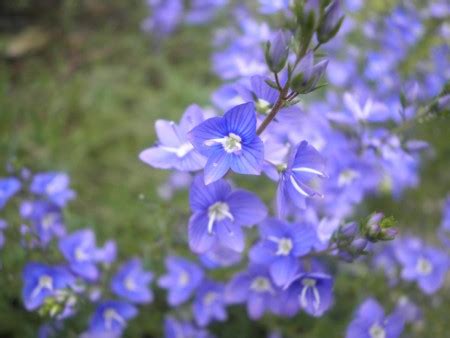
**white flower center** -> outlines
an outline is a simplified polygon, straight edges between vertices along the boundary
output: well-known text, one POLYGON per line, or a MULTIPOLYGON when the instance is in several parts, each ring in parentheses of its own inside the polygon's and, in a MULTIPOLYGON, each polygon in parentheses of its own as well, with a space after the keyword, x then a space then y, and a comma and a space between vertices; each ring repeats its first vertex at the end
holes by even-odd
POLYGON ((290 254, 293 248, 293 243, 291 239, 289 238, 278 238, 272 236, 268 238, 270 241, 275 242, 278 246, 277 250, 276 255, 281 256, 286 256, 290 254))
POLYGON ((273 290, 270 281, 265 277, 259 276, 254 279, 253 280, 251 284, 250 289, 259 293, 269 292, 273 292, 273 290))
POLYGON ((316 286, 317 282, 315 279, 309 278, 304 278, 301 282, 303 286, 300 296, 300 303, 303 308, 307 307, 308 305, 307 293, 310 288, 312 289, 313 296, 314 298, 313 303, 313 307, 315 311, 318 311, 319 309, 321 299, 320 298, 320 294, 316 286))
POLYGON ((422 275, 425 276, 429 275, 433 271, 433 267, 430 261, 422 257, 420 257, 417 262, 416 269, 417 272, 422 275))
POLYGON ((210 305, 218 298, 218 294, 215 292, 208 292, 205 296, 203 300, 204 304, 208 306, 209 305, 210 305))
POLYGON ((50 213, 45 215, 42 221, 42 228, 43 226, 44 230, 48 230, 51 228, 55 221, 57 217, 57 214, 55 213, 50 213))
POLYGON ((269 109, 270 109, 271 105, 268 101, 259 98, 256 102, 255 106, 257 111, 263 114, 264 114, 268 113, 269 109))
POLYGON ((189 276, 184 270, 180 275, 178 281, 179 285, 182 286, 182 287, 187 285, 189 281, 189 276))
POLYGON ((105 326, 107 330, 111 330, 112 328, 113 321, 117 322, 120 326, 125 326, 125 322, 124 318, 120 315, 118 314, 116 310, 112 308, 109 308, 104 311, 103 315, 105 322, 105 326))
POLYGON ((45 189, 47 194, 50 195, 60 192, 63 186, 66 182, 65 176, 63 175, 56 175, 47 185, 45 189))
POLYGON ((242 147, 241 141, 242 141, 241 137, 233 133, 229 133, 229 135, 222 138, 212 139, 205 141, 205 145, 207 146, 211 146, 215 144, 220 144, 222 145, 224 150, 228 153, 233 153, 241 151, 242 147))
POLYGON ((53 290, 53 280, 51 276, 45 275, 43 275, 39 277, 38 284, 31 294, 31 298, 35 298, 43 289, 53 290))
POLYGON ((384 338, 386 337, 386 333, 383 327, 382 327, 377 323, 376 323, 370 327, 369 332, 371 338, 384 338))
POLYGON ((175 153, 178 158, 182 158, 184 157, 195 148, 193 146, 190 142, 184 142, 186 143, 182 143, 179 147, 175 147, 161 146, 160 148, 170 153, 175 153))
POLYGON ((75 254, 75 259, 80 262, 89 260, 89 255, 85 252, 83 247, 79 246, 81 247, 77 247, 74 254, 75 254))
POLYGON ((359 176, 358 172, 349 169, 341 172, 338 178, 338 186, 341 187, 346 186, 352 183, 355 179, 359 177, 359 176))
POLYGON ((125 288, 129 291, 135 291, 137 287, 135 282, 133 278, 129 276, 124 281, 125 288))
POLYGON ((230 219, 233 222, 234 218, 232 214, 230 213, 230 209, 227 203, 221 202, 216 202, 208 208, 208 215, 209 219, 208 224, 208 234, 212 234, 213 230, 213 226, 216 221, 220 221, 226 218, 230 219))

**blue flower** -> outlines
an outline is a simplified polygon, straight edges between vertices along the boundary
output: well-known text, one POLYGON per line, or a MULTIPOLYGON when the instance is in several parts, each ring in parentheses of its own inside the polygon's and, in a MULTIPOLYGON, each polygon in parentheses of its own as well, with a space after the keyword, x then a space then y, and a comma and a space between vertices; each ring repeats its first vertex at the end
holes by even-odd
POLYGON ((397 259, 401 264, 403 268, 401 272, 401 276, 404 280, 411 281, 416 281, 420 289, 427 294, 432 294, 439 290, 444 284, 446 275, 449 267, 449 262, 448 255, 444 252, 433 247, 424 246, 420 240, 413 238, 408 238, 395 243, 395 254, 397 259))
POLYGON ((449 195, 445 201, 443 208, 443 215, 440 230, 439 228, 439 233, 440 237, 444 244, 450 247, 450 197, 449 195))
POLYGON ((294 282, 292 284, 287 291, 288 299, 296 304, 289 305, 295 309, 296 306, 312 316, 319 317, 330 308, 333 302, 333 288, 334 282, 331 276, 320 272, 309 272, 300 274, 299 278, 294 282))
POLYGON ((223 180, 217 181, 208 185, 203 184, 203 177, 200 175, 195 178, 190 190, 190 204, 193 214, 189 221, 189 243, 191 250, 197 253, 204 253, 213 247, 217 241, 224 246, 239 252, 243 251, 245 245, 243 232, 241 226, 250 226, 263 220, 267 214, 267 209, 263 203, 256 195, 244 190, 238 190, 232 191, 230 184, 223 180))
POLYGON ((35 194, 40 195, 46 196, 50 201, 60 207, 64 207, 67 203, 69 201, 75 198, 75 192, 69 188, 70 181, 70 177, 65 173, 61 172, 46 172, 44 173, 36 174, 33 178, 30 188, 30 191, 35 194))
POLYGON ((313 228, 305 224, 290 224, 277 219, 269 219, 262 223, 259 228, 262 240, 251 248, 249 255, 251 260, 255 263, 263 265, 268 265, 270 274, 276 285, 280 287, 287 287, 294 279, 297 275, 300 267, 298 257, 305 255, 310 252, 316 241, 316 234, 313 228))
POLYGON ((10 198, 12 197, 20 190, 21 186, 21 182, 16 178, 12 177, 7 177, 9 178, 0 178, 0 211, 4 207, 10 198))
POLYGON ((290 0, 259 0, 260 6, 260 12, 264 14, 273 14, 279 11, 288 9, 289 7, 290 0))
POLYGON ((20 206, 20 213, 23 219, 31 222, 32 227, 32 231, 39 239, 39 244, 42 246, 47 246, 53 238, 59 238, 65 235, 66 231, 61 209, 56 205, 48 201, 38 200, 36 201, 23 201, 20 206))
POLYGON ((193 313, 196 321, 199 326, 206 326, 213 320, 224 321, 227 319, 226 306, 224 300, 224 290, 225 288, 223 284, 217 283, 210 281, 204 281, 198 290, 193 305, 193 313))
POLYGON ((199 256, 199 258, 204 267, 208 269, 214 269, 224 267, 229 267, 234 265, 241 261, 242 255, 239 253, 229 248, 218 243, 218 245, 213 246, 210 250, 199 256))
POLYGON ((139 259, 135 258, 128 261, 124 264, 122 266, 112 279, 111 288, 115 294, 128 300, 135 303, 150 303, 153 299, 153 295, 148 285, 153 278, 152 273, 144 270, 142 266, 142 263, 139 259))
POLYGON ((1 219, 0 220, 0 249, 2 249, 4 245, 5 241, 5 237, 3 231, 8 227, 8 223, 5 220, 1 219))
POLYGON ((376 300, 369 298, 360 305, 354 317, 347 330, 346 338, 398 338, 403 330, 403 320, 398 315, 392 315, 385 318, 384 310, 376 300))
POLYGON ((59 249, 68 262, 71 270, 78 275, 88 280, 95 281, 99 276, 99 271, 96 264, 101 262, 106 263, 110 263, 115 260, 116 252, 115 243, 111 241, 105 243, 104 248, 97 248, 94 232, 90 229, 81 229, 61 239, 59 243, 59 249))
POLYGON ((230 304, 247 303, 247 313, 251 319, 260 319, 266 311, 272 311, 276 301, 279 290, 272 280, 268 271, 264 266, 252 265, 246 271, 236 274, 226 286, 225 295, 226 302, 230 304))
POLYGON ((173 33, 181 22, 183 14, 183 0, 147 0, 146 2, 152 13, 150 17, 146 18, 142 23, 142 29, 146 32, 155 34, 158 38, 163 38, 173 33))
POLYGON ((89 329, 90 333, 95 334, 110 334, 108 337, 120 335, 126 327, 127 321, 135 317, 139 313, 136 307, 124 301, 108 300, 98 305, 91 319, 89 329))
POLYGON ((167 316, 164 321, 164 337, 167 338, 213 338, 206 330, 197 328, 191 322, 185 321, 179 321, 174 318, 170 316, 167 316))
POLYGON ((315 196, 321 196, 321 194, 311 188, 308 184, 316 177, 327 177, 324 172, 325 166, 325 161, 316 149, 303 140, 298 146, 294 148, 290 159, 286 169, 282 173, 279 183, 277 193, 277 209, 280 217, 284 216, 288 211, 288 207, 291 203, 298 208, 303 209, 306 207, 306 199, 315 196))
POLYGON ((29 262, 25 267, 22 274, 23 284, 22 294, 25 308, 30 311, 37 309, 43 304, 46 298, 54 296, 59 291, 63 289, 74 287, 75 283, 75 278, 65 267, 59 266, 51 266, 34 262, 29 262))
POLYGON ((204 120, 202 109, 196 105, 191 105, 186 110, 182 117, 179 126, 172 121, 156 120, 155 127, 159 141, 158 145, 147 149, 141 152, 139 156, 142 161, 154 167, 164 169, 176 169, 182 171, 194 171, 202 169, 206 163, 206 159, 196 151, 188 139, 187 134, 190 130, 199 124, 204 120))
POLYGON ((168 257, 165 263, 168 273, 159 278, 158 283, 159 286, 168 290, 168 303, 172 306, 177 306, 188 300, 192 294, 200 285, 203 279, 203 271, 195 264, 185 259, 178 257, 168 257))
POLYGON ((236 173, 258 175, 260 174, 264 156, 263 144, 260 138, 256 134, 256 117, 253 103, 246 103, 237 106, 226 112, 224 116, 211 118, 205 121, 193 129, 189 134, 189 138, 197 151, 208 158, 205 168, 204 180, 207 185, 223 177, 230 169, 236 173))

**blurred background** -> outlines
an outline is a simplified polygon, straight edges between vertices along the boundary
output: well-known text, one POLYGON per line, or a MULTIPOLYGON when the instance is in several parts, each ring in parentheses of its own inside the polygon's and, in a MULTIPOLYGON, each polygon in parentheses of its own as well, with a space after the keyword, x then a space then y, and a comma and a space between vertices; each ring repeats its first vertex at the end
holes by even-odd
MULTIPOLYGON (((72 177, 72 185, 78 196, 67 211, 67 226, 70 231, 88 225, 95 229, 100 242, 108 238, 116 238, 120 257, 138 256, 157 274, 162 272, 163 257, 170 252, 186 252, 185 227, 189 212, 186 193, 179 193, 171 202, 164 202, 157 194, 157 186, 167 177, 167 173, 149 168, 138 160, 138 153, 155 141, 153 123, 158 118, 177 120, 187 105, 194 102, 207 107, 211 93, 221 82, 211 71, 212 31, 210 26, 184 27, 160 45, 141 29, 141 22, 150 14, 143 0, 16 0, 0 2, 0 170, 3 177, 9 167, 30 169, 34 172, 46 170, 64 170, 72 177)), ((441 218, 441 202, 450 190, 450 120, 446 116, 419 124, 411 131, 417 138, 428 141, 434 148, 433 156, 428 156, 421 171, 421 188, 408 190, 400 200, 382 197, 371 200, 362 209, 395 215, 403 232, 414 232, 433 239, 441 218)), ((257 323, 247 320, 243 308, 232 308, 228 324, 213 326, 212 331, 221 337, 261 337, 271 328, 286 326, 292 337, 341 337, 357 305, 366 296, 365 289, 373 290, 372 294, 388 305, 392 294, 382 275, 363 270, 356 278, 344 273, 337 278, 336 306, 325 318, 313 319, 302 314, 292 320, 271 318, 257 323)), ((41 322, 37 315, 27 313, 21 305, 19 276, 24 254, 20 248, 0 251, 0 337, 34 337, 41 322)), ((448 283, 436 298, 426 300, 425 327, 414 333, 415 337, 449 337, 450 287, 448 283)), ((126 337, 161 337, 163 316, 167 309, 162 292, 158 291, 154 303, 143 308, 137 320, 132 321, 126 337)), ((361 15, 384 15, 395 5, 396 1, 373 1, 361 15)), ((85 313, 85 320, 69 321, 69 338, 84 330, 89 313, 85 313)), ((226 17, 222 17, 214 25, 226 25, 226 17)), ((251 180, 243 184, 253 188, 257 184, 251 180)))

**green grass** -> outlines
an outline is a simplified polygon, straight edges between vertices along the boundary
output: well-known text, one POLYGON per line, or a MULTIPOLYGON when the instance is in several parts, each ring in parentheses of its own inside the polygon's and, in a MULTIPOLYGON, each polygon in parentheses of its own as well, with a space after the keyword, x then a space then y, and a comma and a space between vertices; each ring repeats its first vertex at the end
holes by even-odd
MULTIPOLYGON (((188 253, 185 241, 188 210, 186 193, 181 193, 173 202, 164 202, 156 196, 155 189, 168 174, 143 165, 137 158, 139 152, 155 141, 153 123, 158 118, 177 119, 188 105, 195 102, 206 106, 211 91, 220 83, 209 71, 210 31, 192 28, 185 29, 159 51, 139 29, 139 21, 145 13, 139 6, 132 10, 120 2, 104 13, 93 10, 79 9, 75 2, 67 1, 62 11, 61 25, 50 45, 37 54, 12 61, 1 61, 0 66, 0 163, 12 163, 16 168, 27 167, 34 171, 61 170, 69 173, 78 196, 67 211, 67 225, 70 230, 92 225, 101 243, 108 238, 117 239, 120 259, 138 255, 157 274, 162 272, 163 257, 168 253, 188 253)), ((315 320, 302 315, 290 320, 268 317, 256 324, 246 319, 243 308, 232 308, 229 324, 212 326, 219 337, 233 337, 238 331, 240 337, 260 337, 269 328, 283 328, 286 337, 341 337, 357 304, 368 295, 375 295, 388 306, 393 306, 393 294, 380 275, 360 268, 339 273, 337 280, 336 307, 324 318, 315 320)), ((395 216, 399 221, 403 232, 415 231, 432 238, 439 221, 441 200, 450 190, 450 144, 448 136, 449 118, 442 118, 418 126, 413 132, 433 145, 436 150, 435 156, 426 160, 422 175, 423 184, 420 188, 409 191, 401 202, 381 197, 362 208, 368 211, 376 209, 395 216)), ((17 243, 10 241, 1 253, 0 302, 0 337, 33 337, 40 320, 36 314, 26 313, 21 307, 19 274, 25 255, 17 243)), ((422 303, 427 304, 425 329, 416 333, 416 337, 445 337, 450 328, 448 321, 449 283, 435 300, 422 298, 416 288, 410 287, 410 291, 422 303)), ((161 337, 162 320, 166 307, 163 292, 158 291, 155 303, 143 308, 138 319, 132 322, 127 337, 161 337)), ((69 321, 67 337, 74 337, 85 328, 85 321, 69 321)), ((12 36, 5 34, 0 37, 1 45, 6 45, 12 36)), ((17 232, 19 224, 17 218, 8 232, 17 232)), ((256 187, 258 181, 253 180, 246 185, 256 187)))

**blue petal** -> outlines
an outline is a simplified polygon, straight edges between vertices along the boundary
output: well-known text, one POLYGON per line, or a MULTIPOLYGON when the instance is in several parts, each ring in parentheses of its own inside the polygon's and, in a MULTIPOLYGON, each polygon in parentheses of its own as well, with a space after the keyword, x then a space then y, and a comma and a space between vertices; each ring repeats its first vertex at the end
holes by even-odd
POLYGON ((193 211, 204 211, 208 209, 211 205, 220 200, 225 200, 231 192, 231 187, 229 183, 225 180, 219 180, 205 186, 203 175, 197 175, 194 180, 191 186, 189 196, 190 206, 193 211))
POLYGON ((241 190, 237 190, 232 193, 226 201, 230 208, 230 211, 234 218, 234 223, 239 225, 246 226, 250 226, 258 223, 266 218, 268 211, 266 207, 262 201, 254 194, 247 191, 241 190))
POLYGON ((155 130, 157 134, 159 140, 162 145, 172 147, 177 147, 183 142, 180 138, 178 127, 174 122, 165 120, 157 120, 155 124, 155 130))
POLYGON ((207 214, 204 212, 195 214, 190 218, 188 229, 189 245, 191 250, 196 253, 203 253, 207 251, 212 247, 216 240, 216 236, 213 234, 209 234, 207 228, 208 223, 208 219, 207 214))
POLYGON ((255 93, 257 97, 262 99, 270 103, 270 104, 274 104, 275 103, 277 99, 279 94, 277 90, 269 86, 265 81, 265 77, 258 75, 254 75, 256 76, 251 77, 251 84, 253 92, 255 93))
POLYGON ((276 257, 275 255, 276 249, 276 244, 272 242, 268 241, 261 241, 253 246, 250 250, 249 253, 249 257, 252 262, 259 264, 263 264, 263 265, 271 263, 276 257))
POLYGON ((224 118, 226 126, 228 133, 233 133, 241 137, 243 143, 251 142, 255 138, 256 134, 256 115, 254 105, 254 103, 250 102, 236 106, 224 114, 224 118))
POLYGON ((218 180, 223 177, 227 173, 230 168, 230 161, 232 155, 227 153, 221 149, 216 151, 210 155, 204 169, 204 181, 207 185, 218 180))
POLYGON ((226 220, 217 223, 216 229, 217 233, 217 237, 220 242, 223 246, 227 247, 237 252, 243 252, 245 246, 244 235, 240 227, 226 220))
POLYGON ((297 274, 299 268, 299 264, 296 258, 289 256, 283 256, 285 257, 280 257, 273 262, 270 266, 269 270, 272 278, 276 285, 282 287, 287 287, 295 278, 297 274))
POLYGON ((223 146, 219 143, 211 145, 206 145, 205 142, 214 139, 222 138, 228 135, 227 129, 223 118, 219 117, 214 117, 205 121, 190 131, 188 135, 188 138, 196 150, 203 155, 209 157, 213 153, 218 150, 223 150, 223 146))
POLYGON ((262 167, 264 160, 264 147, 263 143, 259 137, 255 137, 250 143, 243 144, 242 151, 237 154, 233 154, 230 160, 230 165, 232 170, 237 173, 244 174, 258 175, 261 173, 262 167))
POLYGON ((161 169, 168 169, 173 168, 178 160, 178 158, 175 153, 168 152, 163 149, 159 147, 153 147, 143 150, 139 155, 140 160, 153 167, 161 169))

